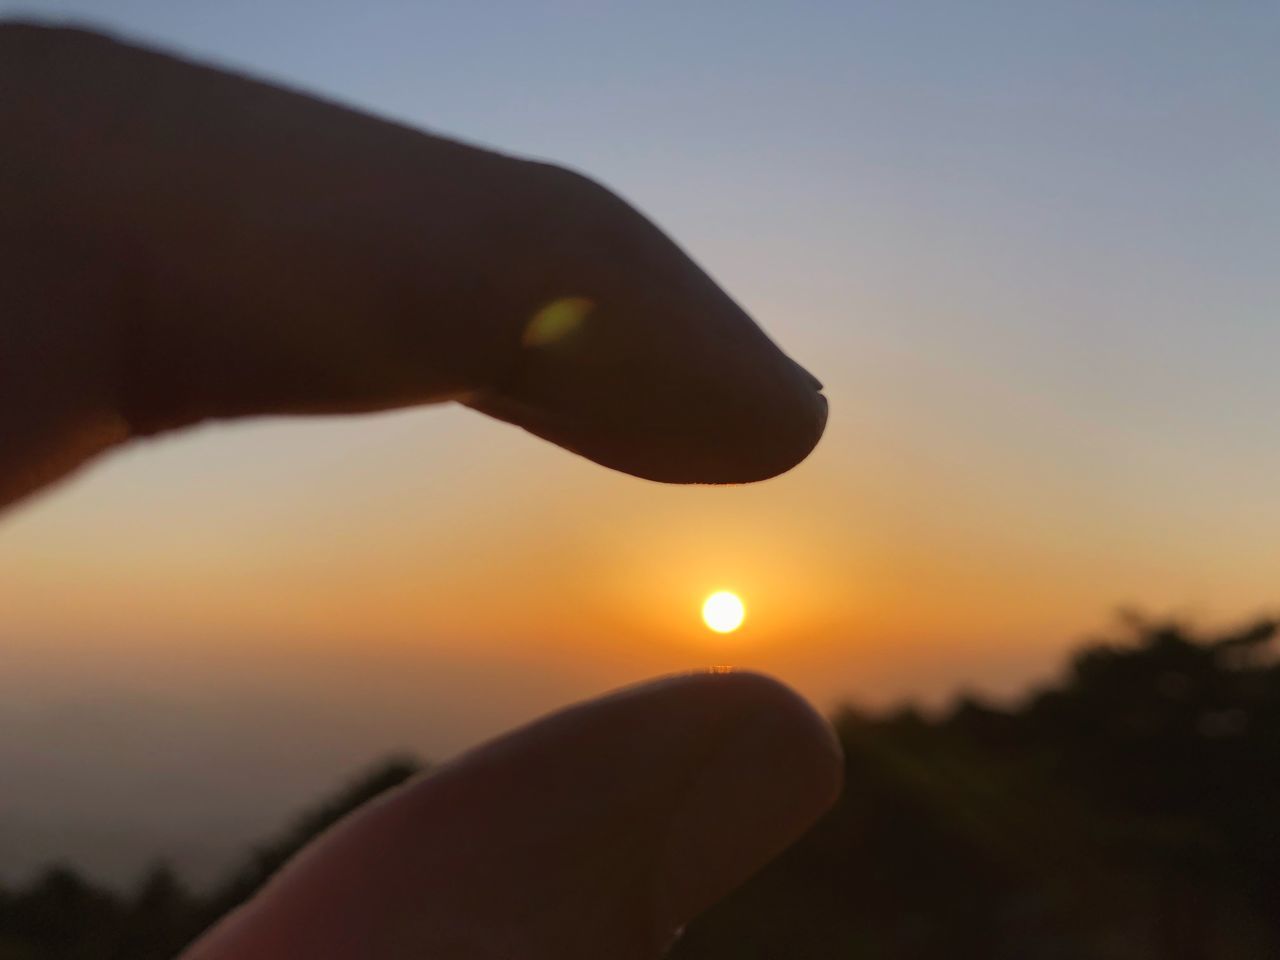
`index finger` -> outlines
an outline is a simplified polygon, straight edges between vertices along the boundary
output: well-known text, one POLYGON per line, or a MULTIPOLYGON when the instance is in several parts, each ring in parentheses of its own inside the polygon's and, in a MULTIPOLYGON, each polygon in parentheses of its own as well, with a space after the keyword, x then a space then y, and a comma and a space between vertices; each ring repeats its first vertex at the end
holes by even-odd
POLYGON ((116 441, 210 420, 263 414, 351 412, 455 399, 613 468, 664 482, 740 482, 773 476, 803 459, 821 436, 827 408, 816 381, 781 352, 743 311, 659 229, 606 189, 566 169, 492 153, 381 121, 313 98, 82 32, 12 24, 0 27, 0 68, 11 94, 0 105, 9 134, 0 148, 1 190, 9 214, 0 230, 12 299, 0 337, 0 503, 22 477, 50 476, 116 441))

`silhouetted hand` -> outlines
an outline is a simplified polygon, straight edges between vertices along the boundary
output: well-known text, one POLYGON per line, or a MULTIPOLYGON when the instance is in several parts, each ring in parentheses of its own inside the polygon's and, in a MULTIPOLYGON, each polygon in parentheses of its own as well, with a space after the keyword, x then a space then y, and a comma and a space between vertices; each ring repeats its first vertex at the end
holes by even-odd
MULTIPOLYGON (((776 349, 744 313, 655 227, 604 188, 566 170, 461 146, 274 88, 122 45, 89 33, 0 24, 0 203, 0 505, 13 502, 127 440, 212 419, 262 414, 352 412, 456 399, 614 468, 666 482, 734 482, 770 477, 800 461, 820 438, 827 410, 816 381, 776 349)), ((489 745, 365 808, 322 838, 189 953, 191 960, 242 958, 655 957, 681 925, 795 839, 836 796, 839 752, 825 724, 795 695, 766 677, 727 673, 670 679, 563 712, 489 745)))

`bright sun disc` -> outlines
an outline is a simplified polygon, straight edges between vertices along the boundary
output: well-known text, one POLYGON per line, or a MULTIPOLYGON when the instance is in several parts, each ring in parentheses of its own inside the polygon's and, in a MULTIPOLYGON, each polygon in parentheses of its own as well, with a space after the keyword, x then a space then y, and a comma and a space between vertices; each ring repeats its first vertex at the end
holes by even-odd
POLYGON ((745 608, 740 598, 729 591, 719 591, 708 597, 702 608, 702 615, 706 626, 717 633, 729 633, 741 627, 745 614, 745 608))

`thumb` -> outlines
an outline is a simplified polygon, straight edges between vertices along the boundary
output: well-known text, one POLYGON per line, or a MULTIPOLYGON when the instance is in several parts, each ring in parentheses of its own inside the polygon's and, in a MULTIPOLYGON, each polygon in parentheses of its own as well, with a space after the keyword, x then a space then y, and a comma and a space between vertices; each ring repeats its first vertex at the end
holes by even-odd
POLYGON ((338 825, 283 870, 258 897, 222 923, 193 948, 185 960, 251 960, 295 956, 319 960, 452 957, 517 957, 541 960, 658 958, 681 926, 741 882, 799 836, 834 801, 840 782, 839 750, 829 729, 804 701, 775 681, 752 674, 710 674, 664 680, 564 711, 504 737, 383 798, 338 825))

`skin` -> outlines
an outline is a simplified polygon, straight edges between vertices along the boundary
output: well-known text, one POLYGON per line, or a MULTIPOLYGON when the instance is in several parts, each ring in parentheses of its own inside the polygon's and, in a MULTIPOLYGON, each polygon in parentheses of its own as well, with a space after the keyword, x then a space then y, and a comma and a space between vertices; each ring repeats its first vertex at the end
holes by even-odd
MULTIPOLYGON (((822 434, 827 406, 816 381, 786 356, 667 236, 602 186, 562 168, 483 151, 352 112, 335 105, 81 31, 0 23, 0 202, 0 508, 13 504, 125 442, 207 421, 270 414, 352 413, 451 400, 508 421, 611 468, 663 482, 743 482, 777 475, 805 457, 822 434), (575 321, 530 337, 530 321, 570 297, 575 321)), ((842 765, 831 731, 804 701, 774 680, 746 673, 671 677, 563 711, 484 746, 354 814, 287 866, 261 895, 190 948, 190 960, 269 958, 647 958, 660 956, 677 929, 798 837, 838 794, 842 765)))

